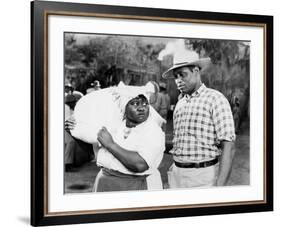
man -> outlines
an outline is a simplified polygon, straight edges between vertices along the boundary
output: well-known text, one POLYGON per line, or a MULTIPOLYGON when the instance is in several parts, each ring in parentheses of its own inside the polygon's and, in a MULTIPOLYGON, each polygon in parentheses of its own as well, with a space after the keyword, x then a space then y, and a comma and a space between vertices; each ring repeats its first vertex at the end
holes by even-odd
MULTIPOLYGON (((92 159, 93 159, 94 154, 93 153, 92 146, 72 137, 69 131, 65 131, 64 137, 65 149, 64 156, 65 170, 66 172, 75 171, 77 167, 92 159)), ((82 96, 79 92, 75 93, 74 93, 66 95, 65 100, 65 120, 66 120, 72 117, 74 110, 76 104, 82 96)))
POLYGON ((174 162, 168 173, 168 180, 171 188, 203 187, 210 186, 221 186, 225 185, 229 176, 232 164, 234 153, 233 143, 235 139, 235 135, 233 119, 230 106, 226 98, 219 92, 213 89, 208 88, 202 83, 200 74, 201 70, 209 64, 210 58, 200 59, 198 55, 194 52, 186 56, 191 59, 183 59, 181 62, 177 63, 163 74, 164 79, 168 77, 169 73, 172 73, 177 87, 181 93, 183 98, 180 99, 176 105, 173 116, 174 132, 173 147, 170 152, 173 156, 174 162))
POLYGON ((90 85, 87 89, 86 92, 87 94, 94 91, 100 90, 101 88, 100 82, 97 80, 93 81, 95 82, 90 83, 90 85))
POLYGON ((163 119, 167 120, 167 116, 168 112, 170 109, 170 97, 168 93, 167 94, 166 83, 160 82, 159 85, 160 91, 159 93, 160 107, 159 113, 163 119))
POLYGON ((71 83, 66 83, 64 88, 65 96, 66 97, 68 95, 72 94, 74 90, 74 88, 71 83))
MULTIPOLYGON (((124 120, 118 129, 116 133, 112 134, 104 127, 99 131, 97 139, 101 146, 99 148, 97 155, 97 165, 101 167, 101 169, 95 180, 94 189, 95 192, 117 191, 142 190, 150 189, 148 184, 150 175, 154 175, 156 172, 160 173, 157 169, 162 159, 165 148, 165 136, 157 122, 151 117, 149 104, 147 98, 141 94, 134 97, 127 98, 125 109, 125 113, 124 120)), ((158 180, 161 185, 158 189, 162 188, 161 179, 159 174, 158 180)))
POLYGON ((235 128, 235 132, 238 133, 240 125, 240 103, 239 98, 235 95, 234 95, 231 100, 231 107, 233 115, 235 128))
POLYGON ((160 82, 159 85, 159 91, 156 95, 156 101, 154 105, 153 106, 154 108, 159 114, 166 122, 162 126, 163 131, 165 132, 166 130, 167 118, 168 112, 170 108, 170 99, 169 95, 166 91, 166 84, 162 82, 160 82))

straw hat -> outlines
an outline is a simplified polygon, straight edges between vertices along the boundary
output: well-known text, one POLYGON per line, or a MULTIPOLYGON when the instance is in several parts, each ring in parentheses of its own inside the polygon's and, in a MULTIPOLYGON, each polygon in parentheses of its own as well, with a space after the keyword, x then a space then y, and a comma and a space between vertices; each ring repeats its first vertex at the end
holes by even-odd
POLYGON ((171 76, 171 74, 170 72, 175 69, 178 68, 186 66, 197 66, 202 70, 206 68, 210 63, 210 58, 199 58, 199 54, 194 51, 188 51, 181 55, 175 55, 173 59, 173 66, 163 73, 162 76, 163 78, 167 78, 171 76))

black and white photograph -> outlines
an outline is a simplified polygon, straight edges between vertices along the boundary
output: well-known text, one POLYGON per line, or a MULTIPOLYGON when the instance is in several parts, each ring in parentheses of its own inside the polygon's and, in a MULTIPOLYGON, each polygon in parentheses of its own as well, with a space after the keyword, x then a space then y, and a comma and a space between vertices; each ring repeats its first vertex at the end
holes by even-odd
POLYGON ((64 184, 64 193, 79 193, 120 192, 144 190, 172 190, 223 187, 248 186, 250 182, 250 76, 251 40, 212 39, 208 38, 166 37, 65 32, 64 37, 64 104, 64 184))
POLYGON ((32 224, 78 224, 82 223, 165 218, 262 211, 273 210, 272 99, 272 17, 268 16, 234 14, 131 7, 97 5, 93 4, 55 3, 37 1, 32 4, 33 35, 32 40, 32 115, 31 196, 31 212, 32 224))

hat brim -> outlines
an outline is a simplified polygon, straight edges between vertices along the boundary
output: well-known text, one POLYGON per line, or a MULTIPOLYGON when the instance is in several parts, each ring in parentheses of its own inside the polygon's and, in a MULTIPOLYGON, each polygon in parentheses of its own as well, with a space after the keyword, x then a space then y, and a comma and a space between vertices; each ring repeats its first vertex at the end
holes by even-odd
POLYGON ((211 62, 210 58, 202 58, 196 61, 191 62, 187 62, 179 63, 174 65, 162 74, 162 77, 166 79, 167 78, 173 78, 173 75, 169 72, 171 72, 175 69, 180 68, 186 66, 197 66, 202 70, 204 70, 211 62))

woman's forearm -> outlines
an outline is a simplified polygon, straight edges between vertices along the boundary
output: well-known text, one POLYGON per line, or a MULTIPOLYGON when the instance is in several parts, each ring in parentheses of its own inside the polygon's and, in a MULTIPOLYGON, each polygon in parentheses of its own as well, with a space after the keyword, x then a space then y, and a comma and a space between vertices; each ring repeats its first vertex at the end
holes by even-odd
POLYGON ((116 143, 112 143, 111 145, 107 147, 108 151, 116 158, 128 169, 133 172, 143 172, 149 168, 149 167, 146 162, 137 152, 133 151, 127 150, 123 148, 117 144, 116 143))

